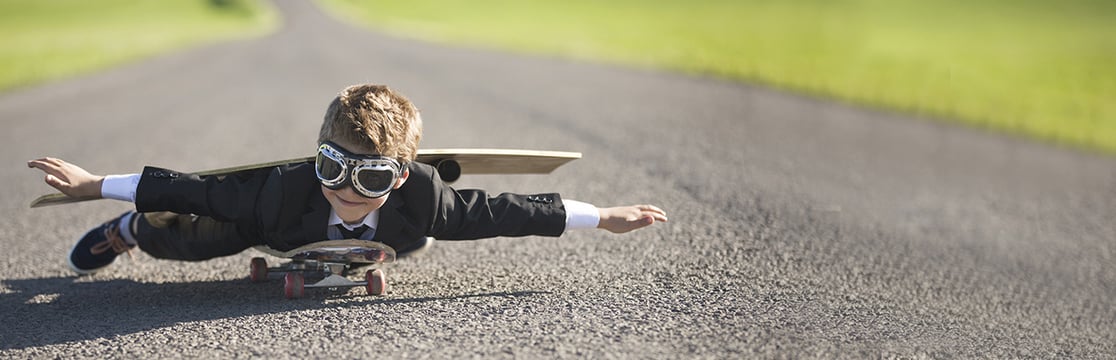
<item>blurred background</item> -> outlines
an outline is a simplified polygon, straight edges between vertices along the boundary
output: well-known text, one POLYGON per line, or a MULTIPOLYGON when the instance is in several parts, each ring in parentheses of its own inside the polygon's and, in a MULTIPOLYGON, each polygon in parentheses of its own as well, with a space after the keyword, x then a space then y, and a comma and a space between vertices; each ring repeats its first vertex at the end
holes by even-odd
MULTIPOLYGON (((1116 153, 1116 59, 1116 2, 1099 0, 1036 1, 962 0, 926 1, 898 0, 769 1, 711 0, 592 1, 438 0, 393 1, 322 0, 327 10, 351 22, 410 38, 674 71, 752 83, 1024 136, 1092 151, 1116 153)), ((0 2, 0 91, 51 81, 219 39, 259 36, 275 30, 278 20, 267 2, 251 0, 87 1, 61 0, 4 0, 0 2)))

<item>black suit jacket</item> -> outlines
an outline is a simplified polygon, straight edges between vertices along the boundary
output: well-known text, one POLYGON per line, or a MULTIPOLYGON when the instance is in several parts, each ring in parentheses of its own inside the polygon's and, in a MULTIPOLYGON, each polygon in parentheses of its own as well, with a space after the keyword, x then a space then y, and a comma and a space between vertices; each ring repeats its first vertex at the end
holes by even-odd
MULTIPOLYGON (((147 166, 141 175, 136 194, 136 209, 141 212, 165 211, 211 217, 217 220, 235 223, 240 235, 250 241, 283 251, 326 239, 328 217, 331 209, 323 194, 311 162, 242 172, 226 176, 200 176, 147 166)), ((433 167, 422 163, 410 163, 410 177, 401 188, 392 191, 381 209, 375 239, 401 251, 415 246, 421 237, 430 236, 440 240, 462 240, 506 236, 544 235, 560 236, 565 228, 565 210, 559 194, 524 195, 505 193, 490 198, 483 190, 456 190, 441 181, 433 167)))

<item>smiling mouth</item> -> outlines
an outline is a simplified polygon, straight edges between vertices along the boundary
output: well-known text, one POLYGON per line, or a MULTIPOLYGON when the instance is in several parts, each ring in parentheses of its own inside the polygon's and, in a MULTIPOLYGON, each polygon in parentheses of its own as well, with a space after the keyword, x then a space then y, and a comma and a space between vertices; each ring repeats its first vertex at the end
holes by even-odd
POLYGON ((358 206, 363 205, 363 202, 357 202, 349 201, 339 196, 335 196, 335 197, 338 201, 344 205, 349 206, 358 206))

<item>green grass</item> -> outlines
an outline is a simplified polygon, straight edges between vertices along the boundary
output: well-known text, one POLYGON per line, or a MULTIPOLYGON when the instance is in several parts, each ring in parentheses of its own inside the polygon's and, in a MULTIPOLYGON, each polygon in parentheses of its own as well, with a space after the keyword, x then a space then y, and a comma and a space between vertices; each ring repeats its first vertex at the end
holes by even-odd
POLYGON ((89 72, 159 53, 215 40, 263 34, 275 28, 278 22, 273 10, 253 0, 0 0, 0 91, 89 72))
POLYGON ((1092 0, 1041 1, 973 0, 912 1, 908 0, 774 0, 768 1, 718 0, 577 0, 555 1, 521 0, 434 0, 388 1, 326 0, 333 13, 405 36, 723 77, 966 123, 974 126, 1030 136, 1062 144, 1116 153, 1116 2, 1092 0))

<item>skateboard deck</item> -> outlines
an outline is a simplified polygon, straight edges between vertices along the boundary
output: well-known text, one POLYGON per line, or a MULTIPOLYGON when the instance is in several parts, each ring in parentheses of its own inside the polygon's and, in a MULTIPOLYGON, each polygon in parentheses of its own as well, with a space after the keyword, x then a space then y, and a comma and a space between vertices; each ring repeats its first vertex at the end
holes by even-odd
POLYGON ((284 296, 291 299, 302 297, 306 288, 328 288, 332 289, 364 286, 370 295, 383 295, 387 290, 386 275, 382 269, 366 270, 363 281, 353 281, 347 277, 348 272, 362 266, 389 263, 395 261, 395 251, 390 247, 379 242, 352 239, 325 241, 309 244, 283 253, 260 245, 256 249, 271 255, 289 259, 289 262, 276 267, 268 267, 266 259, 259 257, 253 258, 250 263, 250 279, 254 282, 267 282, 269 273, 284 273, 284 296), (306 284, 306 275, 322 277, 316 283, 306 284))
POLYGON ((289 251, 282 252, 271 249, 265 246, 255 247, 260 251, 276 257, 305 261, 309 260, 320 261, 341 262, 353 264, 376 264, 393 262, 395 258, 395 251, 391 247, 379 242, 363 240, 330 240, 308 244, 289 251))
MULTIPOLYGON (((415 160, 437 167, 441 180, 452 183, 464 174, 547 174, 568 162, 581 158, 581 153, 574 152, 498 149, 419 149, 415 160)), ((302 157, 290 159, 194 172, 197 176, 226 176, 242 172, 277 166, 314 162, 315 157, 302 157)), ((42 195, 31 202, 31 208, 73 203, 101 199, 94 197, 72 197, 59 193, 42 195)))

